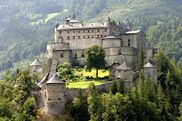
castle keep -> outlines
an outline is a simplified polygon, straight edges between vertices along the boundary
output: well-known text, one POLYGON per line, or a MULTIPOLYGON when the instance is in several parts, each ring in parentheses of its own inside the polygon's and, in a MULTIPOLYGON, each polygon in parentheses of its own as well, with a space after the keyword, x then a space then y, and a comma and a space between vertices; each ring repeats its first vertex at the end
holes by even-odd
MULTIPOLYGON (((84 23, 79 21, 73 16, 72 18, 68 18, 63 25, 56 24, 55 30, 54 41, 48 43, 46 55, 47 61, 46 76, 37 84, 37 88, 34 93, 38 108, 46 107, 45 108, 48 114, 49 113, 56 115, 60 114, 64 109, 67 101, 72 99, 79 94, 79 89, 67 89, 65 86, 65 82, 61 80, 58 76, 56 72, 56 68, 58 64, 62 64, 68 62, 74 65, 78 65, 83 66, 85 58, 84 51, 93 45, 97 45, 102 47, 105 51, 106 56, 105 59, 107 64, 111 69, 111 76, 112 76, 118 79, 124 79, 126 86, 132 86, 135 76, 134 68, 135 68, 138 60, 137 57, 141 49, 144 53, 145 61, 146 63, 143 68, 144 76, 146 78, 152 78, 155 82, 157 79, 157 68, 148 61, 153 57, 154 51, 153 49, 148 49, 146 46, 146 41, 144 32, 140 30, 133 31, 128 27, 120 23, 118 25, 115 21, 111 21, 109 17, 106 22, 92 23, 84 23)), ((42 70, 42 66, 38 60, 36 60, 31 64, 32 72, 39 74, 42 70)), ((109 82, 98 86, 95 88, 108 90, 113 83, 114 82, 109 82)), ((87 89, 82 89, 82 94, 87 95, 88 94, 87 89)))
POLYGON ((126 25, 120 24, 116 24, 116 22, 112 21, 108 18, 109 19, 105 22, 95 23, 84 23, 77 20, 76 19, 74 15, 72 18, 68 18, 64 24, 62 25, 57 24, 55 28, 55 39, 47 45, 47 49, 48 71, 49 72, 55 73, 57 63, 62 64, 65 62, 68 62, 77 65, 84 65, 84 52, 85 50, 93 45, 97 45, 103 47, 105 51, 106 55, 105 59, 107 63, 108 67, 109 66, 116 62, 122 63, 126 60, 127 64, 133 68, 136 65, 137 61, 137 55, 139 51, 139 50, 143 49, 145 53, 147 61, 153 56, 153 52, 152 49, 148 49, 146 48, 146 44, 145 35, 141 30, 131 31, 129 27, 126 27, 126 25))

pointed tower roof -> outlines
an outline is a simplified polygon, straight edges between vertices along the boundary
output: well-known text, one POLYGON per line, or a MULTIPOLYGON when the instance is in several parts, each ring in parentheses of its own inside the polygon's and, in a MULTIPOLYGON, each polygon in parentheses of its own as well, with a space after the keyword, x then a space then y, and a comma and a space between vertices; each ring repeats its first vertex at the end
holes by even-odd
POLYGON ((64 84, 65 82, 59 78, 58 74, 56 72, 51 79, 46 83, 49 84, 64 84))
POLYGON ((31 65, 29 66, 42 66, 42 65, 38 59, 35 59, 31 65))
POLYGON ((127 65, 125 61, 124 62, 124 63, 115 68, 118 70, 132 70, 132 68, 127 65))
POLYGON ((157 67, 153 65, 149 62, 145 64, 144 67, 145 68, 153 68, 157 67))

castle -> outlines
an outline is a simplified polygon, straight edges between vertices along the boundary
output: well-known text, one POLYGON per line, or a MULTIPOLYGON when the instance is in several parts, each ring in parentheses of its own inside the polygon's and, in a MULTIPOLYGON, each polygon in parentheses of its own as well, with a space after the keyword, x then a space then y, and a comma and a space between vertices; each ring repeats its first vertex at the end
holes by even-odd
MULTIPOLYGON (((83 66, 85 58, 84 57, 84 51, 93 45, 97 45, 102 47, 105 51, 106 56, 105 59, 107 64, 111 69, 111 76, 112 76, 118 79, 123 79, 128 84, 133 86, 133 82, 135 75, 134 69, 136 66, 138 61, 137 56, 141 50, 144 52, 145 60, 146 63, 143 68, 144 76, 146 78, 150 77, 156 81, 157 79, 157 68, 148 61, 153 57, 154 49, 150 49, 146 47, 146 41, 144 32, 140 30, 132 31, 131 28, 124 25, 120 23, 118 25, 115 21, 111 21, 109 17, 106 22, 94 23, 84 23, 79 21, 73 16, 72 18, 68 18, 63 25, 56 24, 55 31, 54 41, 48 43, 46 55, 47 61, 46 75, 37 85, 37 89, 35 92, 35 98, 39 108, 45 107, 47 112, 56 115, 63 111, 67 100, 72 100, 79 93, 79 89, 66 89, 65 82, 60 79, 56 73, 56 68, 58 64, 62 64, 68 62, 74 65, 78 65, 83 66)), ((32 72, 35 73, 40 73, 41 67, 40 61, 36 60, 31 64, 32 72)), ((107 90, 113 82, 109 82, 105 84, 97 87, 98 88, 103 88, 107 90)), ((81 89, 82 93, 86 95, 88 94, 86 89, 81 89)))

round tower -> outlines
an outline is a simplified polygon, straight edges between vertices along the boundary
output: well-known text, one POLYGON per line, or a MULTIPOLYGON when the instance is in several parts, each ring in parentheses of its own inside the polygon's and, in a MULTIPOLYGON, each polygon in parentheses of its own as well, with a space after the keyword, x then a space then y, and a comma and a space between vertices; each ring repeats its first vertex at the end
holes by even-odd
POLYGON ((42 65, 38 59, 35 59, 31 65, 30 64, 31 68, 31 72, 34 74, 38 74, 42 72, 42 65))
POLYGON ((115 78, 119 79, 123 79, 125 82, 126 86, 130 86, 129 87, 133 85, 133 69, 126 64, 126 62, 124 62, 124 63, 120 65, 117 67, 116 67, 115 71, 116 69, 115 74, 115 78))
POLYGON ((157 67, 153 65, 149 62, 145 64, 143 68, 144 68, 144 75, 145 79, 151 78, 151 79, 157 83, 157 67))
POLYGON ((65 82, 59 78, 57 74, 54 74, 52 78, 46 83, 47 87, 46 85, 46 99, 45 103, 46 102, 45 106, 46 108, 46 112, 54 115, 58 115, 64 110, 66 102, 65 89, 65 82))

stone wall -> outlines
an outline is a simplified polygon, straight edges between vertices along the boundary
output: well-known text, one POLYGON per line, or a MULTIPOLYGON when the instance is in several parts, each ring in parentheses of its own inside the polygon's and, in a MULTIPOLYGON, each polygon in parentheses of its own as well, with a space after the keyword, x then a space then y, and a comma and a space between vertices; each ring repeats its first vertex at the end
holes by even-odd
MULTIPOLYGON (((89 93, 88 89, 69 89, 68 87, 66 93, 67 97, 66 95, 67 99, 68 100, 72 100, 79 95, 80 92, 80 90, 83 95, 84 96, 88 96, 89 94, 89 93)), ((109 81, 111 82, 107 82, 105 83, 100 85, 96 85, 96 89, 99 91, 109 92, 114 82, 117 82, 115 83, 119 86, 120 81, 109 81)))

